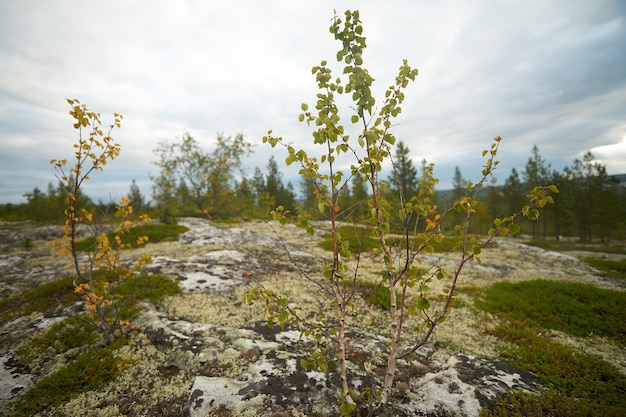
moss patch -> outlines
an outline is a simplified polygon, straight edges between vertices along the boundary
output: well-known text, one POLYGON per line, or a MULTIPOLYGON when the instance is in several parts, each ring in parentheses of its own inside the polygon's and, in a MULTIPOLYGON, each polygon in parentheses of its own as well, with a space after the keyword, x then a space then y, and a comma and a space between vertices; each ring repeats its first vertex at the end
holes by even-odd
MULTIPOLYGON (((148 236, 148 243, 154 243, 162 241, 173 240, 179 235, 189 230, 187 227, 175 224, 150 223, 135 227, 120 236, 122 243, 129 244, 133 247, 137 247, 137 239, 141 236, 148 236)), ((82 251, 93 249, 96 244, 96 236, 90 236, 75 243, 77 250, 82 251)), ((110 241, 114 240, 115 233, 108 233, 108 237, 110 241)))
POLYGON ((482 297, 474 302, 477 306, 502 318, 502 322, 490 333, 506 344, 501 350, 502 356, 514 365, 535 373, 549 390, 537 395, 522 393, 513 393, 500 399, 495 410, 481 410, 481 417, 526 416, 610 416, 623 415, 626 408, 626 377, 616 366, 593 355, 582 353, 576 349, 551 340, 543 329, 552 329, 583 338, 598 334, 622 347, 626 344, 625 312, 623 306, 626 299, 626 293, 598 288, 593 285, 542 280, 535 280, 516 283, 498 282, 486 290, 482 297))
MULTIPOLYGON (((374 230, 370 227, 355 225, 357 226, 341 226, 337 230, 343 242, 348 244, 349 249, 354 253, 359 253, 379 249, 380 247, 380 241, 374 234, 374 230)), ((435 252, 444 253, 459 250, 460 246, 460 239, 452 237, 446 237, 436 243, 434 239, 429 242, 435 252)), ((387 244, 403 248, 406 244, 406 238, 400 234, 392 234, 387 237, 387 244)), ((329 251, 333 250, 332 236, 328 233, 318 244, 322 249, 329 251)), ((411 240, 409 243, 413 244, 411 240)))
POLYGON ((42 411, 59 405, 69 400, 80 393, 98 388, 112 380, 119 374, 124 365, 121 359, 113 353, 119 348, 126 343, 127 339, 121 339, 110 345, 99 349, 94 349, 84 353, 60 369, 46 376, 38 382, 18 400, 13 411, 15 416, 30 416, 42 411))
POLYGON ((572 251, 582 251, 606 253, 619 254, 626 254, 626 248, 623 246, 614 246, 603 243, 582 243, 575 241, 537 240, 531 240, 529 244, 543 249, 561 252, 572 251))
POLYGON ((585 258, 584 260, 592 267, 601 271, 605 273, 609 277, 613 279, 620 280, 626 280, 626 259, 618 260, 612 260, 601 258, 585 258))
POLYGON ((5 300, 0 300, 0 323, 4 323, 16 317, 23 316, 36 312, 46 312, 60 305, 66 306, 81 299, 74 291, 74 287, 72 283, 72 277, 68 276, 57 280, 46 283, 5 300))
POLYGON ((523 322, 505 322, 494 330, 494 335, 514 345, 503 352, 503 356, 516 366, 533 371, 549 389, 538 396, 517 393, 501 399, 497 409, 491 412, 484 412, 480 415, 486 417, 505 416, 543 416, 547 415, 564 416, 613 416, 622 415, 626 409, 626 377, 614 366, 592 355, 583 354, 573 349, 537 335, 538 330, 523 322))
POLYGON ((486 290, 484 296, 475 302, 476 306, 498 316, 527 321, 534 326, 561 331, 579 337, 587 337, 591 335, 608 337, 626 346, 626 293, 624 292, 599 288, 591 284, 558 282, 547 280, 534 280, 514 283, 504 281, 496 283, 486 290))

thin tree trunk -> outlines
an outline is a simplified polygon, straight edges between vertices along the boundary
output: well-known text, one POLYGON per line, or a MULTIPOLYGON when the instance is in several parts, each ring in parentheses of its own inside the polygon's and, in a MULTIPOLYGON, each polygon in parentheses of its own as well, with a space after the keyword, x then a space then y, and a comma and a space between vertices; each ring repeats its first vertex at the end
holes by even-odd
POLYGON ((397 299, 395 291, 395 286, 394 277, 389 273, 388 282, 389 280, 390 302, 390 337, 391 339, 390 348, 383 387, 381 395, 381 403, 388 403, 395 376, 396 362, 398 353, 399 339, 399 333, 397 311, 397 299))
POLYGON ((345 328, 345 313, 346 312, 342 311, 342 316, 340 320, 339 327, 338 335, 339 343, 340 365, 340 375, 344 400, 347 404, 355 404, 351 396, 347 376, 347 362, 346 351, 345 328))

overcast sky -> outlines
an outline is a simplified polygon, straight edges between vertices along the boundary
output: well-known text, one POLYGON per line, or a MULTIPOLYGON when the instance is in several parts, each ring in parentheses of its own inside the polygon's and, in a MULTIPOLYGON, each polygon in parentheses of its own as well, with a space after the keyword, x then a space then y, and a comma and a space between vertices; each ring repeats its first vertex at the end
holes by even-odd
MULTIPOLYGON (((254 155, 245 163, 250 176, 256 166, 264 169, 271 154, 281 163, 285 154, 260 143, 268 128, 303 147, 311 146, 310 130, 297 122, 301 102, 314 104, 316 90, 311 68, 325 58, 332 64, 338 45, 328 30, 334 9, 342 16, 345 9, 360 9, 368 46, 364 56, 365 65, 376 80, 375 91, 381 102, 385 88, 391 84, 404 57, 420 74, 406 92, 406 101, 394 133, 408 145, 416 165, 424 158, 435 163, 441 189, 449 188, 457 165, 465 178, 475 179, 481 168, 481 151, 489 146, 494 135, 502 135, 499 169, 495 175, 501 185, 515 166, 521 173, 535 144, 549 164, 559 172, 590 149, 611 174, 626 173, 626 3, 622 0, 435 1, 407 0, 390 1, 258 0, 137 0, 88 2, 75 0, 0 0, 0 203, 25 201, 21 195, 56 180, 49 159, 71 158, 75 134, 65 98, 76 98, 100 114, 106 124, 114 111, 124 115, 123 127, 112 136, 122 145, 122 154, 89 182, 84 191, 94 199, 115 200, 127 192, 133 178, 147 197, 151 194, 150 175, 158 172, 153 151, 159 142, 175 140, 188 131, 209 151, 218 131, 230 136, 241 132, 254 146, 254 155)), ((291 170, 284 169, 284 178, 299 183, 291 170)), ((342 108, 347 126, 352 111, 342 108)))

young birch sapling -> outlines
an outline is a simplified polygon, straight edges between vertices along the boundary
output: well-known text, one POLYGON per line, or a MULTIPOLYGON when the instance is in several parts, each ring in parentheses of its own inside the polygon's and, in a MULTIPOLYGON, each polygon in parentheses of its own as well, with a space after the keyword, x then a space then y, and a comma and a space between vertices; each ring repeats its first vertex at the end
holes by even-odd
MULTIPOLYGON (((269 131, 262 141, 273 146, 282 145, 288 153, 286 164, 298 163, 300 176, 313 184, 319 210, 329 218, 329 226, 323 231, 332 237, 332 258, 324 265, 322 283, 302 273, 311 284, 320 286, 322 294, 326 294, 334 310, 332 318, 322 314, 312 319, 300 317, 297 308, 291 305, 287 294, 280 294, 259 284, 247 292, 246 301, 265 300, 268 325, 290 323, 315 340, 331 340, 336 345, 336 354, 328 356, 327 350, 321 347, 301 362, 303 368, 326 370, 332 366, 338 366, 341 380, 340 412, 344 415, 353 415, 358 401, 369 400, 371 410, 390 401, 398 360, 407 360, 428 341, 437 326, 447 318, 453 303, 462 269, 468 262, 479 261, 480 249, 498 235, 516 234, 520 228, 517 221, 521 215, 536 221, 540 208, 553 201, 549 193, 559 191, 553 186, 536 186, 528 196, 528 204, 512 215, 496 219, 484 242, 469 235, 469 224, 478 204, 477 195, 498 164, 495 159, 501 138, 497 136, 482 156, 487 158, 478 183, 467 183, 466 192, 448 210, 440 211, 435 202, 435 186, 438 181, 433 174, 434 164, 424 164, 416 195, 407 195, 400 189, 401 208, 394 212, 386 196, 386 183, 380 177, 384 162, 390 159, 390 151, 396 140, 391 128, 401 112, 405 89, 419 73, 404 60, 392 85, 386 90, 384 99, 378 111, 371 89, 374 80, 362 63, 366 44, 358 11, 346 11, 344 21, 335 14, 330 30, 341 46, 335 59, 344 64, 343 77, 334 78, 326 60, 312 69, 319 90, 313 111, 303 102, 298 120, 314 127, 313 143, 319 146, 320 153, 312 156, 269 131), (348 326, 356 324, 350 322, 359 270, 359 253, 353 253, 340 232, 340 216, 344 210, 337 202, 355 175, 363 175, 368 185, 369 225, 380 244, 375 252, 382 267, 382 283, 389 292, 390 307, 388 312, 386 366, 379 391, 357 393, 348 378, 348 326), (463 222, 455 227, 459 237, 458 261, 452 270, 439 264, 423 265, 418 255, 434 252, 433 245, 444 238, 441 228, 442 220, 452 212, 462 213, 463 222), (348 135, 337 103, 339 96, 348 96, 351 100, 350 126, 357 131, 354 138, 348 135), (429 293, 429 282, 445 279, 449 282, 441 294, 429 293), (405 333, 404 325, 410 317, 422 320, 418 330, 405 333), (391 220, 400 220, 404 230, 391 232, 391 220)), ((313 236, 319 227, 302 212, 295 222, 313 236)), ((279 206, 272 214, 282 225, 288 221, 288 213, 279 206)))
MULTIPOLYGON (((143 256, 129 267, 123 266, 119 251, 132 245, 122 242, 122 236, 138 225, 150 219, 143 214, 138 220, 131 220, 133 209, 127 197, 121 198, 116 208, 117 224, 111 238, 104 230, 105 215, 100 221, 94 218, 94 210, 87 207, 82 207, 78 197, 83 185, 94 171, 102 171, 109 160, 113 160, 119 155, 121 147, 110 136, 113 129, 121 127, 122 115, 114 113, 114 120, 105 135, 101 127, 100 114, 91 111, 76 99, 66 99, 71 107, 70 114, 75 121, 73 127, 78 131, 78 141, 74 145, 74 163, 69 165, 67 159, 53 159, 49 161, 60 174, 56 177, 67 190, 63 236, 53 241, 52 245, 60 257, 68 261, 67 269, 73 272, 75 292, 81 295, 87 312, 88 322, 99 329, 107 342, 112 342, 116 336, 130 327, 128 320, 120 318, 119 296, 116 292, 116 287, 120 281, 139 271, 142 266, 150 262, 150 256, 143 256), (95 245, 83 254, 77 249, 78 233, 81 226, 88 226, 95 237, 95 245)), ((136 243, 140 245, 147 241, 147 236, 139 236, 136 243)))

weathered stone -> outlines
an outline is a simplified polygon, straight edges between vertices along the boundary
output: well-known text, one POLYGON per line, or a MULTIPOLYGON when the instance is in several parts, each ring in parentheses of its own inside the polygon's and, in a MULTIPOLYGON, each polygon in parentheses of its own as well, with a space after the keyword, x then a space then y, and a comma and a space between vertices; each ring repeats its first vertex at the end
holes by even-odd
POLYGON ((236 382, 228 378, 199 376, 195 378, 189 399, 189 409, 191 417, 204 417, 208 415, 212 407, 221 405, 234 406, 240 402, 243 397, 237 393, 245 385, 236 382))
POLYGON ((7 351, 0 354, 0 412, 2 409, 2 404, 6 401, 10 400, 25 392, 31 384, 33 379, 29 369, 16 361, 12 351, 7 351))
MULTIPOLYGON (((156 410, 162 400, 172 406, 176 401, 194 417, 204 417, 213 409, 219 408, 261 416, 291 415, 296 411, 312 416, 336 415, 340 384, 338 370, 305 372, 299 362, 311 352, 312 343, 293 328, 268 328, 260 313, 241 303, 241 295, 253 278, 278 282, 278 290, 307 287, 292 278, 300 273, 291 263, 294 258, 305 271, 317 271, 320 253, 311 237, 294 228, 278 229, 290 236, 281 241, 265 223, 251 222, 236 228, 218 227, 203 219, 185 218, 178 221, 191 229, 179 237, 176 255, 163 250, 146 268, 148 272, 165 274, 180 281, 183 293, 161 307, 148 304, 136 323, 142 333, 132 354, 140 357, 145 350, 162 359, 144 374, 153 379, 137 381, 144 403, 132 406, 156 410), (172 393, 180 389, 182 379, 185 393, 155 400, 160 395, 145 396, 146 386, 172 393), (193 308, 174 310, 175 306, 187 302, 197 303, 207 312, 198 320, 193 308), (216 300, 221 302, 219 309, 229 313, 209 309, 216 300), (292 259, 286 255, 285 246, 289 249, 292 259), (220 324, 215 322, 220 312, 220 324)), ((433 342, 419 350, 412 366, 399 362, 392 404, 378 407, 377 416, 449 416, 476 417, 481 407, 493 406, 496 397, 510 389, 535 391, 541 388, 532 373, 505 365, 490 350, 482 351, 475 346, 487 344, 484 335, 476 323, 462 323, 462 327, 451 327, 456 317, 473 321, 477 318, 468 313, 464 316, 453 316, 439 330, 460 349, 445 350, 433 342)), ((549 276, 554 279, 595 283, 613 289, 619 285, 605 278, 576 258, 531 247, 510 239, 501 239, 481 255, 482 264, 468 264, 461 280, 477 286, 485 286, 502 279, 517 281, 549 276)), ((63 263, 53 261, 45 241, 57 236, 59 227, 37 228, 27 224, 23 230, 0 230, 0 295, 10 296, 30 287, 61 277, 65 272, 63 263), (26 238, 34 240, 32 249, 22 244, 26 238)), ((0 328, 3 350, 0 357, 0 405, 23 392, 42 375, 34 375, 14 358, 12 350, 20 341, 68 315, 81 306, 62 306, 47 316, 37 313, 4 323, 0 328)), ((367 322, 360 323, 361 318, 355 318, 349 332, 349 377, 357 389, 380 387, 388 341, 367 322)), ((115 393, 114 383, 91 397, 88 392, 73 400, 73 408, 80 409, 87 404, 107 404, 106 392, 115 393)), ((322 308, 326 306, 310 291, 311 285, 300 296, 322 308)), ((425 262, 436 259, 443 264, 451 264, 456 260, 438 254, 435 258, 424 257, 425 262)), ((128 369, 129 375, 143 374, 137 370, 128 369)), ((129 402, 135 401, 129 385, 129 402)), ((145 251, 161 247, 149 244, 145 251)))

